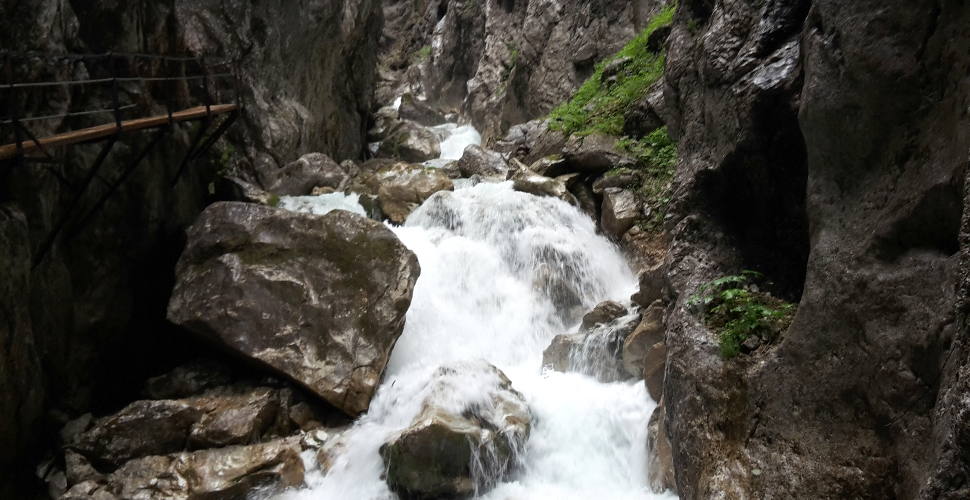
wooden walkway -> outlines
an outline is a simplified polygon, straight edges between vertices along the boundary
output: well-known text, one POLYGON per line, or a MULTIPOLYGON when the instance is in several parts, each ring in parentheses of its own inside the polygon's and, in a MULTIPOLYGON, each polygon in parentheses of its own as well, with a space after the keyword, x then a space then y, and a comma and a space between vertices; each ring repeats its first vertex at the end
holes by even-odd
POLYGON ((17 143, 0 146, 0 160, 15 158, 20 152, 25 155, 49 147, 62 146, 81 143, 105 138, 120 132, 141 130, 160 127, 173 122, 182 122, 202 119, 211 116, 231 113, 238 109, 237 104, 215 104, 208 107, 199 106, 172 113, 171 118, 168 114, 122 121, 120 127, 115 122, 88 128, 76 130, 38 139, 37 142, 30 140, 23 141, 19 152, 17 143))

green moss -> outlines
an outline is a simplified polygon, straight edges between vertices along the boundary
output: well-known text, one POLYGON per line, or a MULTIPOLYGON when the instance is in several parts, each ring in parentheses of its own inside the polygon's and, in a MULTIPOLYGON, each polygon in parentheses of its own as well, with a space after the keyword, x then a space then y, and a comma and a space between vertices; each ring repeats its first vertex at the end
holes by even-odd
POLYGON ((268 205, 274 207, 279 207, 281 200, 279 195, 271 193, 268 200, 268 205))
POLYGON ((613 56, 597 64, 593 74, 569 101, 561 105, 550 113, 550 127, 571 134, 587 135, 598 132, 618 136, 622 134, 624 113, 628 107, 647 93, 649 89, 663 74, 665 56, 663 52, 655 53, 648 50, 648 41, 651 34, 659 28, 671 24, 676 5, 672 4, 664 8, 639 35, 613 56), (629 57, 629 62, 619 72, 615 82, 609 85, 602 81, 604 68, 613 61, 629 57))
POLYGON ((774 341, 788 329, 794 317, 796 306, 759 290, 757 283, 764 278, 761 274, 753 271, 744 271, 739 275, 726 276, 712 281, 702 286, 696 295, 692 296, 688 302, 688 306, 701 315, 706 325, 717 334, 722 356, 731 359, 743 352, 745 341, 754 336, 759 337, 761 343, 767 344, 774 341))
POLYGON ((669 136, 665 126, 639 139, 624 137, 617 141, 617 146, 638 159, 640 182, 638 186, 632 186, 641 200, 649 209, 649 215, 639 222, 642 229, 653 231, 661 229, 664 221, 671 198, 671 186, 677 161, 677 146, 669 136))
POLYGON ((423 62, 429 59, 431 55, 432 49, 430 45, 426 45, 421 48, 415 52, 412 58, 414 62, 423 62))

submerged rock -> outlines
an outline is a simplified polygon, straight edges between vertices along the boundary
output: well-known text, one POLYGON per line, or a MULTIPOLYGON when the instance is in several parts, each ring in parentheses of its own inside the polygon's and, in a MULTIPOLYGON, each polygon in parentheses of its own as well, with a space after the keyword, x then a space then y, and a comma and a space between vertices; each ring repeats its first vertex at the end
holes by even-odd
POLYGON ((381 210, 388 220, 397 224, 402 224, 410 213, 436 192, 454 190, 454 184, 443 170, 404 163, 398 163, 377 173, 376 177, 379 184, 378 195, 381 210))
POLYGON ((335 211, 321 217, 244 203, 218 203, 210 206, 188 232, 188 244, 177 266, 177 281, 168 309, 168 319, 292 379, 351 416, 365 411, 382 375, 391 350, 403 328, 403 324, 419 269, 416 257, 382 224, 345 211, 335 211))
POLYGON ((381 447, 380 452, 387 469, 387 481, 391 489, 408 498, 430 499, 459 497, 484 493, 515 466, 518 454, 528 437, 531 429, 532 415, 522 395, 512 388, 511 381, 498 369, 483 361, 441 367, 435 373, 421 412, 408 428, 381 447), (474 391, 473 399, 461 401, 455 399, 474 391))
POLYGON ((398 159, 411 162, 421 162, 434 159, 440 156, 440 139, 434 130, 410 121, 401 121, 388 132, 387 136, 381 144, 378 151, 379 156, 398 159))
POLYGON ((628 314, 627 308, 620 304, 614 301, 604 301, 596 306, 588 313, 584 316, 580 328, 581 331, 588 331, 592 329, 596 326, 614 321, 627 314, 628 314))
POLYGON ((579 333, 559 335, 553 338, 550 344, 543 352, 543 366, 559 372, 577 372, 592 376, 603 382, 611 382, 629 378, 622 365, 622 349, 625 339, 630 335, 637 323, 638 316, 630 313, 620 304, 613 302, 603 302, 584 317, 579 333))

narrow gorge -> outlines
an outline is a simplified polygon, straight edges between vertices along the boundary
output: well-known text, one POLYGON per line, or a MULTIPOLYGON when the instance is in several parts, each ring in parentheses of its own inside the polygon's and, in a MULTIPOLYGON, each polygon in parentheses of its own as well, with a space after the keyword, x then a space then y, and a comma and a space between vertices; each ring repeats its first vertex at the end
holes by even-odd
POLYGON ((411 0, 201 1, 3 0, 0 39, 0 451, 0 498, 74 500, 375 500, 970 499, 970 334, 967 323, 970 270, 966 182, 970 160, 970 6, 961 0, 411 0))

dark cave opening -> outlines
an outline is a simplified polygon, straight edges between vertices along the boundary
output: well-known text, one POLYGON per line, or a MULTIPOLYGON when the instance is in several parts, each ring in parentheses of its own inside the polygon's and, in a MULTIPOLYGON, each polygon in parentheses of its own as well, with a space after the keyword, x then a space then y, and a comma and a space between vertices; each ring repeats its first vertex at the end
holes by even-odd
POLYGON ((743 268, 761 272, 772 283, 770 291, 777 296, 796 303, 800 300, 805 281, 810 244, 806 202, 807 163, 804 140, 793 115, 782 121, 773 120, 777 127, 763 130, 758 144, 768 146, 750 151, 736 151, 727 158, 720 168, 707 174, 702 182, 700 197, 708 203, 705 209, 731 240, 741 259, 743 268))

